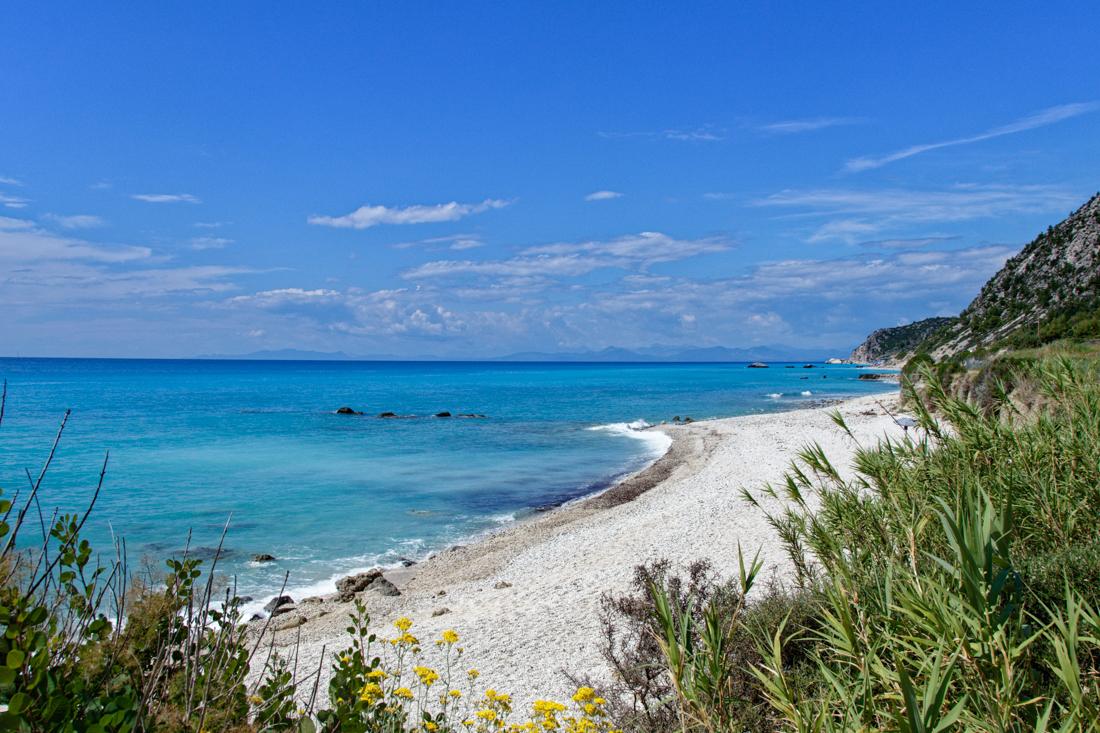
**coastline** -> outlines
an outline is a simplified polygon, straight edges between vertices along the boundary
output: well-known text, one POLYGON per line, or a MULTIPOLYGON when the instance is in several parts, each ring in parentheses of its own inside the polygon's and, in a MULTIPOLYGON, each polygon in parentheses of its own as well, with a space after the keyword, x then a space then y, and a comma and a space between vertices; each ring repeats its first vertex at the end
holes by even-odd
MULTIPOLYGON (((800 447, 818 441, 839 466, 847 466, 856 446, 832 424, 829 414, 838 408, 863 444, 901 431, 876 403, 885 402, 893 411, 896 392, 852 398, 829 406, 651 427, 673 438, 665 455, 600 492, 524 519, 463 546, 455 546, 411 567, 386 570, 384 575, 402 594, 390 597, 369 589, 359 594, 372 617, 372 630, 387 636, 391 622, 401 614, 413 619, 421 639, 436 637, 444 629, 458 629, 466 649, 466 664, 480 668, 484 684, 512 693, 520 706, 537 696, 565 697, 570 692, 563 670, 604 680, 610 675, 600 655, 600 595, 628 592, 635 565, 664 556, 678 566, 705 557, 723 574, 735 573, 737 543, 765 560, 764 576, 785 580, 791 571, 782 549, 762 511, 746 506, 739 489, 755 490, 779 480, 800 447)), ((264 641, 285 655, 294 654, 303 669, 317 669, 323 647, 331 653, 344 647, 343 631, 353 605, 327 597, 302 604, 272 620, 264 641)), ((322 665, 321 691, 326 690, 328 663, 322 665)), ((425 644, 425 658, 430 664, 433 651, 425 644)))

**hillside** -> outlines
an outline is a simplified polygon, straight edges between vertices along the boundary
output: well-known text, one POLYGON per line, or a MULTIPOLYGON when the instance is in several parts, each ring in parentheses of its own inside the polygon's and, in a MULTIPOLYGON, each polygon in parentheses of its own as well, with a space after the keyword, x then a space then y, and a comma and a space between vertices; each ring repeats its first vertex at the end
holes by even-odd
POLYGON ((1063 221, 1039 235, 987 282, 978 295, 960 315, 955 324, 934 333, 920 347, 938 359, 976 350, 1032 347, 1060 339, 1097 338, 1100 334, 1100 193, 1063 221))
POLYGON ((854 362, 876 364, 900 363, 906 361, 915 351, 919 345, 934 333, 955 322, 956 318, 944 317, 932 317, 902 326, 878 329, 869 335, 865 341, 852 351, 849 360, 854 362))

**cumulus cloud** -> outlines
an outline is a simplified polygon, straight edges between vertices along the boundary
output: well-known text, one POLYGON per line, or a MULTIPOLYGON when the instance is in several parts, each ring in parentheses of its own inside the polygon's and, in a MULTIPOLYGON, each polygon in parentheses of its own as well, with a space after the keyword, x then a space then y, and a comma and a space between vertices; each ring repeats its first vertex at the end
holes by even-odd
POLYGON ((1087 102, 1066 104, 1050 107, 1004 125, 989 129, 974 135, 932 143, 915 145, 878 157, 867 156, 850 159, 845 166, 846 170, 856 172, 874 169, 933 150, 979 142, 999 137, 1018 133, 1046 126, 1100 109, 1100 102, 1087 102))
POLYGON ((585 196, 585 201, 590 201, 588 202, 610 200, 619 198, 624 195, 620 192, 608 190, 600 190, 591 193, 585 196))
POLYGON ((454 202, 432 205, 416 205, 394 208, 378 205, 365 205, 346 215, 340 216, 310 216, 307 220, 309 224, 339 228, 365 229, 383 224, 399 225, 456 221, 471 215, 502 208, 510 205, 510 201, 498 199, 487 199, 479 203, 467 204, 454 202))
POLYGON ((87 229, 100 227, 105 225, 106 221, 99 216, 82 214, 80 215, 67 215, 47 214, 42 218, 56 225, 66 229, 87 229))
POLYGON ((179 194, 132 194, 131 198, 137 200, 150 203, 186 203, 197 204, 202 202, 199 198, 191 194, 183 193, 179 194))

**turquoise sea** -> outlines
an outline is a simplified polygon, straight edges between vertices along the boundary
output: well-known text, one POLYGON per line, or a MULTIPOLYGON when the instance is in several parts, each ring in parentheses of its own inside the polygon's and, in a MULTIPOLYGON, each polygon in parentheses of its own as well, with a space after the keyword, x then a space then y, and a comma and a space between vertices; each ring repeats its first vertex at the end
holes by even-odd
POLYGON ((617 477, 652 461, 668 444, 663 435, 635 429, 680 415, 699 419, 792 409, 809 402, 888 390, 891 386, 857 379, 859 371, 851 366, 772 364, 769 369, 748 369, 745 364, 616 364, 37 359, 0 358, 0 378, 8 381, 8 398, 0 434, 0 484, 7 495, 27 486, 26 468, 37 475, 66 408, 73 412, 40 498, 44 509, 79 510, 91 497, 106 450, 111 452, 104 489, 86 532, 97 548, 109 554, 113 537, 125 537, 131 565, 180 551, 192 532, 191 546, 201 554, 216 544, 223 525, 229 520, 228 553, 218 569, 236 576, 239 592, 261 601, 278 590, 289 570, 289 592, 296 597, 331 590, 336 577, 374 565, 415 559, 546 508, 601 490, 617 477), (483 414, 485 418, 431 417, 440 411, 483 414), (278 561, 261 565, 250 561, 256 553, 271 553, 278 561), (341 405, 365 412, 362 417, 334 414, 341 405), (388 411, 413 418, 381 419, 375 415, 388 411))

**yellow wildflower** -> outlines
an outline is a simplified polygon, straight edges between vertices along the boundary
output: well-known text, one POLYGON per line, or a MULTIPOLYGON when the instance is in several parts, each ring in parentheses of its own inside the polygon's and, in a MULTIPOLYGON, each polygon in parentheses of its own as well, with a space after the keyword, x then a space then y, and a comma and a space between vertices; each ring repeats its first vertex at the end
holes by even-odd
POLYGON ((582 703, 592 699, 594 696, 595 692, 593 688, 586 686, 584 686, 579 688, 572 698, 575 702, 582 703))
POLYGON ((345 654, 340 656, 340 662, 344 664, 350 664, 352 660, 352 656, 345 654))
POLYGON ((467 673, 468 677, 472 680, 476 680, 479 675, 479 671, 475 668, 470 668, 467 673))
POLYGON ((399 687, 392 692, 393 696, 409 700, 413 699, 413 694, 409 688, 405 687, 399 687))
POLYGON ((457 699, 461 698, 462 694, 460 690, 453 689, 448 692, 451 698, 457 699))
POLYGON ((431 721, 425 721, 423 726, 426 731, 435 731, 438 729, 438 725, 431 721))
POLYGON ((380 668, 377 668, 370 671, 366 676, 370 679, 384 680, 384 679, 388 678, 388 674, 380 668))
POLYGON ((366 684, 362 689, 360 695, 360 700, 365 702, 372 703, 381 698, 383 694, 382 688, 376 683, 371 682, 366 684))
POLYGON ((411 620, 406 617, 401 617, 394 622, 394 626, 398 629, 403 632, 407 632, 413 624, 411 620))
POLYGON ((444 631, 443 630, 441 637, 443 642, 450 644, 458 643, 460 637, 456 631, 449 629, 444 631))
POLYGON ((435 682, 439 680, 439 674, 434 670, 425 666, 416 666, 413 671, 417 675, 421 682, 425 687, 429 687, 435 682))
POLYGON ((250 703, 257 706, 263 704, 263 698, 257 695, 251 695, 248 699, 250 703))
POLYGON ((496 720, 497 714, 494 710, 490 709, 484 709, 476 712, 476 716, 483 719, 483 720, 492 721, 496 720))

